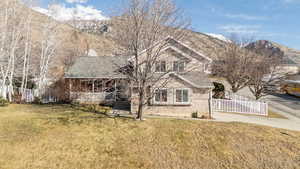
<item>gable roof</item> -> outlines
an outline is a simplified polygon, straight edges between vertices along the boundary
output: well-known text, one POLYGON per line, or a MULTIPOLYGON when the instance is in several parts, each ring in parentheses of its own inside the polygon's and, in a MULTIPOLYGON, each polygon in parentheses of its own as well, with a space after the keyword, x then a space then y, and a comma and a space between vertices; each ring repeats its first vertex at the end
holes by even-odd
POLYGON ((182 80, 186 82, 192 86, 196 88, 212 88, 214 87, 213 84, 205 74, 202 73, 204 72, 187 72, 189 73, 179 74, 175 73, 171 74, 182 80))
MULTIPOLYGON (((202 53, 195 50, 190 47, 182 42, 170 36, 169 36, 164 39, 155 43, 155 44, 147 49, 145 49, 138 54, 141 55, 147 52, 147 50, 148 50, 155 47, 156 46, 165 41, 168 42, 169 46, 165 47, 162 51, 163 51, 170 48, 170 45, 174 50, 175 48, 177 52, 180 51, 186 55, 188 55, 199 60, 204 60, 211 63, 212 61, 212 59, 203 54, 202 53)), ((133 57, 133 56, 129 58, 132 59, 133 57)))
POLYGON ((199 60, 199 59, 201 60, 205 60, 211 63, 213 60, 202 53, 198 51, 195 50, 184 43, 180 41, 175 39, 172 37, 168 37, 166 40, 172 45, 181 51, 182 51, 188 55, 195 58, 199 60))
POLYGON ((214 86, 212 82, 210 80, 207 75, 202 72, 187 72, 182 74, 174 72, 170 72, 165 74, 163 73, 157 73, 153 75, 155 75, 154 79, 159 78, 170 77, 174 77, 179 79, 187 83, 193 87, 196 88, 213 88, 214 86))
POLYGON ((117 71, 121 66, 125 66, 127 63, 127 58, 121 58, 110 56, 94 56, 96 57, 88 56, 82 56, 84 57, 79 57, 75 62, 69 69, 65 74, 65 78, 125 78, 125 76, 117 71))

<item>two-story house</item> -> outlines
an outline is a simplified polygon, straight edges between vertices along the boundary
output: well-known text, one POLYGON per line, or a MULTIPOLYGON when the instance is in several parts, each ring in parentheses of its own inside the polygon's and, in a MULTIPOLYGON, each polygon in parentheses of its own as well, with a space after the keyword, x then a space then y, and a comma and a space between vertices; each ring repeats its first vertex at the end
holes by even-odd
MULTIPOLYGON (((149 86, 149 91, 155 91, 144 111, 146 114, 150 114, 174 116, 185 116, 190 117, 192 113, 197 112, 199 116, 208 115, 209 109, 209 100, 211 91, 213 87, 207 75, 210 71, 211 59, 198 51, 196 51, 183 43, 170 37, 159 43, 166 43, 162 51, 153 68, 153 74, 161 78, 153 86, 149 86)), ((81 102, 96 103, 100 103, 110 101, 114 102, 127 99, 130 103, 131 107, 131 112, 137 112, 138 102, 137 92, 133 89, 134 87, 126 77, 118 71, 120 65, 127 65, 131 58, 124 60, 114 57, 98 57, 86 56, 78 59, 75 63, 66 73, 65 77, 68 83, 68 88, 70 95, 70 99, 81 102)), ((143 58, 145 58, 146 52, 141 52, 139 61, 143 62, 143 58)))

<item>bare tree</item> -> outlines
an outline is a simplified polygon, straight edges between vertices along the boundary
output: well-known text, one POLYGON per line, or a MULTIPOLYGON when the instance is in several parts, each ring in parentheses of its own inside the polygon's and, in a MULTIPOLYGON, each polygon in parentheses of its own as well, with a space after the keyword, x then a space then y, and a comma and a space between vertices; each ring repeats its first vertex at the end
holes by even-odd
POLYGON ((257 59, 256 60, 253 64, 249 66, 249 72, 250 82, 248 86, 251 92, 256 99, 257 100, 265 96, 270 92, 275 90, 276 92, 276 87, 286 76, 286 74, 281 71, 279 66, 282 62, 282 57, 275 54, 273 54, 269 55, 268 52, 264 51, 254 51, 257 59))
POLYGON ((189 26, 188 22, 184 20, 182 12, 178 9, 172 0, 128 0, 126 6, 122 11, 121 16, 115 19, 115 36, 116 40, 123 48, 123 54, 130 55, 132 63, 132 71, 123 71, 128 78, 132 83, 134 92, 137 93, 138 106, 137 115, 137 119, 142 119, 144 106, 148 103, 149 99, 154 95, 155 91, 148 90, 150 86, 154 86, 158 87, 167 83, 158 83, 168 71, 166 71, 158 77, 154 73, 155 65, 159 59, 163 52, 163 48, 167 46, 168 41, 162 41, 167 38, 165 37, 172 36, 177 39, 183 38, 186 34, 181 30, 189 26))
POLYGON ((248 85, 251 79, 249 73, 249 69, 256 60, 256 55, 251 51, 243 47, 247 44, 252 41, 248 38, 241 38, 237 36, 232 36, 231 41, 224 46, 223 52, 217 51, 216 54, 217 57, 212 67, 214 75, 225 78, 228 83, 230 84, 232 92, 236 93, 237 92, 248 85))
MULTIPOLYGON (((37 79, 38 79, 37 86, 38 92, 40 96, 42 90, 45 88, 46 82, 46 78, 51 62, 57 51, 57 49, 60 43, 58 36, 59 26, 58 28, 59 23, 58 23, 49 16, 47 16, 45 21, 43 25, 42 26, 42 33, 41 38, 37 43, 39 54, 39 62, 37 79)), ((51 7, 49 10, 51 11, 51 7)))
POLYGON ((29 33, 30 31, 31 11, 27 10, 25 4, 17 0, 6 0, 1 2, 0 19, 0 25, 1 29, 0 36, 1 40, 0 45, 0 54, 1 62, 0 66, 1 78, 1 86, 2 96, 6 98, 6 93, 8 93, 8 100, 12 101, 13 88, 13 84, 16 76, 22 76, 22 84, 24 84, 25 79, 25 75, 28 64, 28 58, 31 46, 30 41, 30 37, 29 33), (19 72, 18 73, 18 69, 22 69, 22 64, 23 66, 23 71, 19 72), (5 90, 8 85, 8 91, 5 90))

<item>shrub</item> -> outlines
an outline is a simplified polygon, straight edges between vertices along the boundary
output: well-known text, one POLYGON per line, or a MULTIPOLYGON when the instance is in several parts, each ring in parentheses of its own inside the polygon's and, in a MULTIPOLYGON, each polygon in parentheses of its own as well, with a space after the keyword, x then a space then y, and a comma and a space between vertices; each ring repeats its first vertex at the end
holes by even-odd
POLYGON ((0 98, 0 106, 3 107, 10 105, 9 104, 9 102, 5 99, 1 97, 0 98))
POLYGON ((225 96, 225 87, 222 83, 214 82, 213 81, 214 87, 213 91, 214 93, 213 98, 219 99, 223 99, 225 96))
POLYGON ((36 104, 42 104, 42 101, 40 97, 34 97, 34 99, 33 103, 36 104))
POLYGON ((198 112, 193 112, 192 114, 192 118, 198 118, 198 112))

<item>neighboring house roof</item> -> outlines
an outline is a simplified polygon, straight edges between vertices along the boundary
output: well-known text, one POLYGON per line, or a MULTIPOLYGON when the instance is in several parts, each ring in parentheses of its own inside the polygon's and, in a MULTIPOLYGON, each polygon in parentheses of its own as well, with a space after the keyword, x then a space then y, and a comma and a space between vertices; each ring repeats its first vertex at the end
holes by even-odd
POLYGON ((300 75, 295 75, 288 77, 286 81, 286 82, 291 83, 295 83, 300 84, 300 75))
POLYGON ((84 57, 79 57, 75 62, 69 69, 65 74, 65 78, 125 78, 127 77, 118 72, 119 68, 127 64, 127 58, 123 58, 110 56, 82 56, 84 57))

